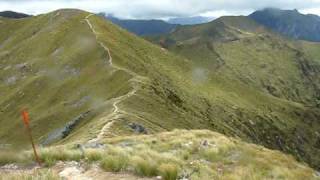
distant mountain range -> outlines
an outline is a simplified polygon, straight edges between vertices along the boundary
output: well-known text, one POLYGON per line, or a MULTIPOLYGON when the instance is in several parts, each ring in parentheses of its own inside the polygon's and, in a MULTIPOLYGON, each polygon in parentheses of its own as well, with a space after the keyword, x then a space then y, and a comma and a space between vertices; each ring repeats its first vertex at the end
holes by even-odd
MULTIPOLYGON (((297 10, 284 10, 273 8, 265 8, 265 9, 256 11, 248 16, 249 17, 254 20, 258 23, 272 30, 290 38, 311 41, 320 42, 320 17, 316 15, 308 14, 302 14, 297 10)), ((166 21, 162 20, 142 20, 122 19, 115 17, 111 15, 105 15, 103 12, 98 15, 104 16, 115 24, 131 32, 140 36, 149 36, 165 34, 172 32, 176 28, 181 25, 193 25, 207 23, 213 20, 214 18, 199 16, 187 17, 171 18, 166 21)), ((0 12, 0 16, 8 18, 22 18, 29 17, 30 15, 22 13, 11 11, 4 11, 0 12)))
POLYGON ((20 18, 30 17, 30 15, 22 13, 15 12, 11 11, 2 11, 4 12, 0 12, 0 16, 2 17, 11 18, 19 19, 20 18))
POLYGON ((192 25, 206 23, 212 21, 214 18, 199 16, 195 16, 193 17, 189 17, 173 18, 170 19, 166 22, 173 24, 188 25, 192 25))
POLYGON ((122 19, 118 18, 112 15, 105 15, 104 13, 100 13, 100 15, 104 16, 109 20, 123 28, 126 29, 131 32, 141 36, 156 35, 158 35, 168 33, 175 29, 177 26, 182 25, 192 25, 205 23, 210 21, 214 18, 210 18, 199 16, 189 17, 177 18, 173 18, 166 20, 168 21, 160 20, 142 20, 122 19))
POLYGON ((107 15, 106 18, 116 24, 125 29, 133 33, 141 36, 150 35, 156 35, 161 34, 168 33, 178 26, 179 25, 174 24, 170 24, 162 20, 138 20, 120 19, 115 17, 111 15, 107 15))
POLYGON ((267 8, 253 13, 248 16, 253 19, 259 23, 275 31, 292 38, 311 41, 320 41, 320 17, 316 15, 310 15, 312 14, 305 15, 300 13, 296 10, 283 10, 271 8, 267 8))
MULTIPOLYGON (((260 24, 265 26, 272 30, 290 38, 311 41, 320 42, 320 17, 316 15, 310 15, 312 14, 305 15, 300 13, 296 10, 284 10, 273 8, 267 8, 265 9, 256 11, 248 16, 260 24)), ((147 35, 156 35, 168 33, 175 29, 179 25, 190 25, 201 24, 209 22, 214 19, 212 18, 197 16, 191 17, 173 18, 166 21, 160 20, 139 20, 119 19, 115 17, 111 16, 107 16, 107 18, 116 24, 138 35, 146 36, 147 35)))

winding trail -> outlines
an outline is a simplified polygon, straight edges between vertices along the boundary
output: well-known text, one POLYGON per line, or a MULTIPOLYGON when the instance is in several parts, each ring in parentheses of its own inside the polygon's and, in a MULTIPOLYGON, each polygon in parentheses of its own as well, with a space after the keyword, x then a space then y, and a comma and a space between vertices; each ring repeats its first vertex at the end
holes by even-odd
POLYGON ((131 82, 132 86, 132 90, 126 94, 122 96, 117 97, 110 100, 112 103, 113 108, 113 112, 105 117, 101 118, 101 120, 106 121, 106 123, 101 130, 97 137, 88 141, 89 142, 96 142, 102 139, 109 130, 116 120, 120 118, 122 114, 123 115, 130 115, 130 113, 124 111, 119 108, 118 104, 131 97, 135 95, 139 88, 140 87, 135 84, 140 83, 144 83, 147 78, 139 75, 132 71, 128 69, 119 66, 113 63, 112 55, 111 54, 110 50, 104 43, 99 40, 99 34, 95 29, 91 22, 90 22, 89 18, 95 14, 90 14, 85 17, 85 20, 87 23, 92 32, 95 36, 97 43, 107 52, 108 56, 108 62, 111 67, 118 71, 123 71, 127 73, 133 77, 129 80, 131 82))

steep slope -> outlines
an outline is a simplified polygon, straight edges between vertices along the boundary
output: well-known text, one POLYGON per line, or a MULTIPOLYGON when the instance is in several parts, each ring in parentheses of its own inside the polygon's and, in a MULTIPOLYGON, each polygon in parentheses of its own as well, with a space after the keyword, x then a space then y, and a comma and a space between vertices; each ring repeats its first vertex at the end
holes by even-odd
MULTIPOLYGON (((231 106, 223 104, 210 103, 213 109, 220 107, 223 113, 218 113, 215 109, 215 116, 224 119, 223 123, 228 125, 232 129, 242 131, 255 142, 264 144, 268 147, 279 148, 283 150, 312 161, 316 159, 313 155, 306 158, 307 154, 305 150, 311 148, 314 153, 319 153, 319 133, 317 129, 319 125, 319 89, 320 85, 319 78, 319 54, 315 54, 311 57, 306 45, 301 46, 299 42, 289 41, 270 31, 246 17, 223 17, 207 24, 192 26, 182 26, 175 31, 166 35, 155 37, 152 41, 157 42, 162 46, 191 60, 198 69, 195 74, 200 78, 201 83, 209 84, 215 87, 219 86, 225 94, 218 96, 224 98, 225 102, 229 102, 231 106)), ((313 165, 319 167, 319 160, 315 160, 313 165)), ((214 93, 215 89, 209 92, 214 93)))
POLYGON ((1 13, 0 11, 0 16, 2 17, 11 18, 18 19, 23 18, 30 17, 30 15, 22 13, 15 12, 11 11, 2 11, 1 13))
MULTIPOLYGON (((237 46, 233 47, 236 52, 228 51, 223 54, 229 58, 223 57, 217 53, 213 53, 211 58, 205 59, 201 62, 193 61, 175 55, 125 31, 100 17, 76 10, 61 10, 22 20, 0 19, 0 69, 0 116, 0 144, 8 144, 26 146, 27 142, 19 115, 21 108, 28 108, 32 119, 31 124, 36 141, 43 144, 62 143, 82 143, 99 141, 107 137, 137 133, 151 133, 176 129, 211 129, 229 136, 234 136, 272 148, 276 148, 289 153, 315 167, 319 167, 320 156, 319 147, 320 138, 318 132, 320 112, 316 108, 304 106, 297 97, 295 103, 281 93, 282 98, 273 96, 263 91, 259 84, 252 87, 253 83, 246 85, 238 76, 241 69, 218 68, 235 61, 233 56, 240 51, 249 51, 237 46)), ((260 38, 254 33, 262 30, 246 18, 244 26, 231 18, 228 22, 213 22, 224 26, 206 30, 207 24, 194 31, 199 34, 195 38, 182 28, 177 30, 181 39, 186 35, 189 44, 210 38, 220 43, 220 53, 227 49, 222 45, 230 46, 246 42, 249 49, 250 42, 260 38), (206 37, 201 37, 202 31, 206 32, 206 37)), ((207 51, 212 53, 210 44, 197 44, 193 56, 201 60, 207 51)), ((269 50, 273 44, 261 44, 269 50)), ((247 53, 242 53, 240 57, 247 60, 247 53)), ((267 78, 266 75, 261 75, 260 79, 267 78)))
POLYGON ((249 17, 271 29, 282 34, 292 38, 305 40, 312 41, 320 41, 320 17, 316 15, 310 15, 312 14, 305 15, 300 13, 296 10, 283 10, 271 8, 268 8, 263 10, 257 11, 248 16, 249 17))
MULTIPOLYGON (((1 19, 1 72, 1 135, 1 144, 27 144, 22 125, 19 115, 21 108, 29 108, 32 120, 32 128, 37 141, 46 144, 54 142, 60 139, 86 141, 97 140, 106 135, 134 133, 135 128, 132 123, 139 127, 143 126, 149 132, 161 131, 176 128, 205 128, 210 124, 185 109, 195 108, 193 104, 183 104, 183 95, 181 87, 188 83, 184 78, 191 67, 187 61, 171 54, 143 40, 128 33, 99 17, 88 15, 88 13, 75 10, 62 10, 20 21, 1 19), (15 129, 18 133, 9 133, 15 129)), ((189 95, 184 98, 191 102, 193 98, 189 95)))
POLYGON ((115 24, 137 35, 144 36, 149 35, 153 35, 162 34, 170 32, 179 25, 175 24, 171 24, 164 22, 166 21, 158 20, 135 20, 123 19, 119 19, 115 17, 108 15, 110 16, 106 16, 107 19, 111 21, 115 24))

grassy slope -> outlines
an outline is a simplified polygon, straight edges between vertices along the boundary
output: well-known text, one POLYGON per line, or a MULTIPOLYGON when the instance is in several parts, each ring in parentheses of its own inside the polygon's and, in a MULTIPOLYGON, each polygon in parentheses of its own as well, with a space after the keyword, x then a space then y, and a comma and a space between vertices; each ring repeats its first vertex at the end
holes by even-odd
MULTIPOLYGON (((150 133, 178 128, 193 129, 211 129, 228 135, 241 137, 242 139, 285 151, 294 154, 297 158, 304 160, 317 167, 319 163, 319 150, 316 145, 319 138, 315 132, 320 123, 316 121, 320 114, 300 104, 277 98, 236 81, 230 81, 229 77, 223 73, 217 75, 203 66, 173 54, 139 38, 115 26, 101 18, 91 15, 90 20, 98 34, 98 41, 96 39, 85 20, 88 13, 74 10, 63 10, 19 21, 2 19, 0 40, 1 44, 0 55, 1 68, 0 101, 1 106, 0 135, 0 143, 19 143, 26 144, 23 127, 18 113, 22 107, 28 107, 32 118, 32 125, 35 137, 38 142, 45 139, 47 135, 83 113, 90 111, 62 142, 81 142, 89 140, 95 137, 106 123, 111 120, 108 116, 114 110, 112 104, 115 98, 126 95, 136 88, 136 93, 117 104, 122 112, 115 119, 110 132, 103 135, 109 136, 134 133, 127 124, 134 122, 142 124, 150 133), (132 71, 145 78, 140 82, 132 82, 133 75, 123 70, 117 70, 108 64, 108 54, 97 42, 100 41, 110 49, 114 64, 132 71)), ((237 38, 238 29, 230 29, 231 40, 237 38)), ((240 37, 252 37, 252 33, 242 33, 240 37)), ((223 36, 217 38, 224 41, 223 36)), ((212 64, 207 61, 202 63, 212 64)))
MULTIPOLYGON (((319 56, 316 52, 318 47, 307 43, 297 46, 296 42, 289 41, 267 30, 246 17, 224 17, 215 21, 201 25, 180 27, 175 32, 151 39, 168 49, 193 61, 193 67, 197 68, 194 73, 200 76, 201 92, 208 90, 208 97, 216 96, 217 98, 209 103, 211 109, 207 112, 209 119, 213 119, 217 124, 222 118, 224 126, 228 125, 228 131, 241 136, 245 136, 254 142, 261 143, 269 147, 278 148, 294 154, 299 157, 308 161, 313 161, 313 165, 319 167, 319 158, 310 154, 319 153, 319 133, 317 129, 319 125, 319 110, 313 106, 318 103, 319 91, 319 56), (222 102, 217 100, 222 98, 222 102)), ((194 79, 199 82, 199 77, 194 79)), ((221 132, 227 133, 223 129, 221 132)))

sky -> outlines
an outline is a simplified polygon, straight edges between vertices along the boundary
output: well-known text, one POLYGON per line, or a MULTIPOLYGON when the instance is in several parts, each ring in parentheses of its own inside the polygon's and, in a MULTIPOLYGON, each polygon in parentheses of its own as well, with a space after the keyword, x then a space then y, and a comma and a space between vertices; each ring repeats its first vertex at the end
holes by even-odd
POLYGON ((199 16, 197 15, 212 17, 219 17, 225 15, 247 15, 254 11, 268 7, 287 9, 297 9, 301 12, 306 14, 309 13, 320 15, 320 0, 0 0, 0 11, 11 10, 35 15, 37 14, 46 13, 57 9, 66 8, 76 8, 96 13, 100 12, 104 12, 107 14, 112 14, 117 17, 123 18, 142 19, 164 19, 172 17, 178 17, 199 16))

